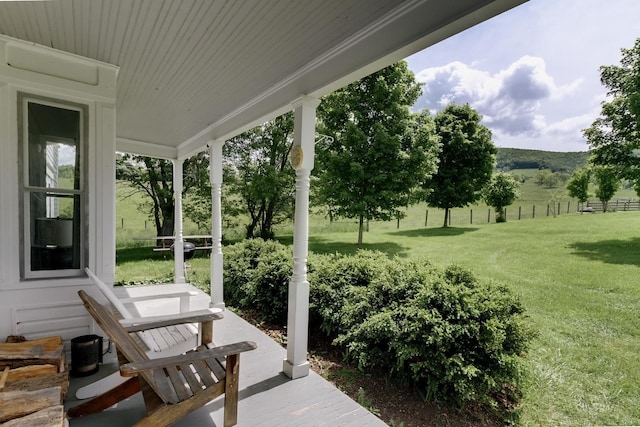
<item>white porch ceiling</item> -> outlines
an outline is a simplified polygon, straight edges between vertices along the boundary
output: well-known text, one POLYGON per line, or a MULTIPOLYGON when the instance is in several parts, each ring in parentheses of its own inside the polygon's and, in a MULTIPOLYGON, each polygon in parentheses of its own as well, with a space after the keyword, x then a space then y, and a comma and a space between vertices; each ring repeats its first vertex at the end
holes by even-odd
POLYGON ((58 0, 27 2, 0 1, 0 34, 6 35, 119 66, 116 108, 118 149, 159 157, 184 157, 202 149, 209 140, 231 137, 263 121, 291 109, 290 103, 301 95, 321 96, 521 3, 526 0, 162 0, 58 0))

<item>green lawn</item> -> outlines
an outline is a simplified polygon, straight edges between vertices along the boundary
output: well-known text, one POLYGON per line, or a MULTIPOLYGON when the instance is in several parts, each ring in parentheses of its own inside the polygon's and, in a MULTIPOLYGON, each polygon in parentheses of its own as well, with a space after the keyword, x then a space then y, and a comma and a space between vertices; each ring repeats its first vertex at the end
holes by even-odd
MULTIPOLYGON (((521 296, 533 324, 540 334, 533 344, 528 361, 532 375, 525 397, 522 424, 527 426, 588 425, 640 425, 640 311, 640 285, 637 280, 640 272, 640 212, 626 213, 567 215, 561 217, 518 221, 492 225, 398 230, 366 233, 364 247, 404 257, 423 257, 436 264, 458 263, 469 268, 482 278, 506 284, 521 296)), ((310 250, 318 252, 356 252, 355 232, 325 233, 310 236, 310 250)))
MULTIPOLYGON (((444 229, 434 222, 424 229, 425 207, 412 208, 408 218, 401 221, 399 230, 396 222, 374 222, 364 237, 364 248, 383 251, 391 256, 421 257, 440 265, 456 263, 466 266, 482 278, 505 284, 521 296, 532 323, 539 333, 528 355, 531 378, 525 391, 521 426, 640 425, 640 283, 640 212, 630 212, 587 214, 564 213, 558 217, 538 217, 534 220, 511 220, 503 224, 467 223, 444 229)), ((124 281, 160 279, 171 275, 172 260, 145 248, 127 248, 125 234, 136 234, 126 230, 120 230, 117 278, 124 281)), ((310 251, 352 253, 358 250, 356 224, 352 221, 330 222, 316 214, 310 222, 310 251)), ((195 282, 208 282, 208 258, 199 257, 189 261, 188 278, 195 282)), ((281 241, 292 244, 291 226, 282 228, 278 234, 281 241)), ((429 216, 436 217, 435 209, 429 216)))

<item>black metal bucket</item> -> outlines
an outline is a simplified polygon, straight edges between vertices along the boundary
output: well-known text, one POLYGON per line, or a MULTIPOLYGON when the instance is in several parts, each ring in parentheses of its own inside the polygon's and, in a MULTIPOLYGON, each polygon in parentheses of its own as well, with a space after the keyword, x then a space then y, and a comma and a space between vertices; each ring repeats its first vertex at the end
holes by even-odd
POLYGON ((103 341, 103 337, 96 335, 84 335, 71 339, 71 369, 70 374, 75 377, 82 377, 91 375, 98 372, 99 368, 99 363, 103 363, 102 355, 103 341))

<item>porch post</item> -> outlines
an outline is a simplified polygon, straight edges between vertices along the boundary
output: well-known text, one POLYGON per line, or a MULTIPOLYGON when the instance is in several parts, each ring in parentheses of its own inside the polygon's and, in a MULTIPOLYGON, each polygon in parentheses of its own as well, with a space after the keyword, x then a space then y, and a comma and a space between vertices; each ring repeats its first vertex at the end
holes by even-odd
POLYGON ((181 284, 186 282, 185 278, 183 240, 182 198, 183 182, 183 159, 177 159, 172 161, 173 163, 173 176, 174 198, 175 203, 174 210, 174 228, 175 232, 174 247, 174 282, 181 284))
POLYGON ((210 141, 209 151, 210 165, 210 175, 212 206, 212 222, 211 226, 212 240, 212 246, 210 262, 210 291, 211 297, 210 306, 224 309, 225 306, 223 296, 223 264, 222 241, 221 187, 223 178, 223 140, 210 141))
POLYGON ((316 108, 321 101, 304 95, 292 104, 295 110, 294 135, 294 142, 291 154, 291 163, 296 171, 296 189, 293 252, 293 272, 288 291, 287 356, 283 363, 283 371, 291 380, 309 375, 309 364, 307 360, 308 329, 309 285, 307 278, 308 230, 310 173, 314 166, 314 151, 316 108))

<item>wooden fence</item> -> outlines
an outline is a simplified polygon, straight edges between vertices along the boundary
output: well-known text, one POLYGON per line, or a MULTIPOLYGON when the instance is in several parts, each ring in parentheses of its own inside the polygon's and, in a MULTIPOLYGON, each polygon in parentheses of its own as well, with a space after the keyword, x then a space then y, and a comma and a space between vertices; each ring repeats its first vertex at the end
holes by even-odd
MULTIPOLYGON (((616 199, 608 202, 607 207, 607 211, 636 211, 640 210, 640 200, 622 199, 616 199)), ((586 203, 586 207, 593 211, 603 211, 603 203, 599 201, 589 201, 586 203)))

